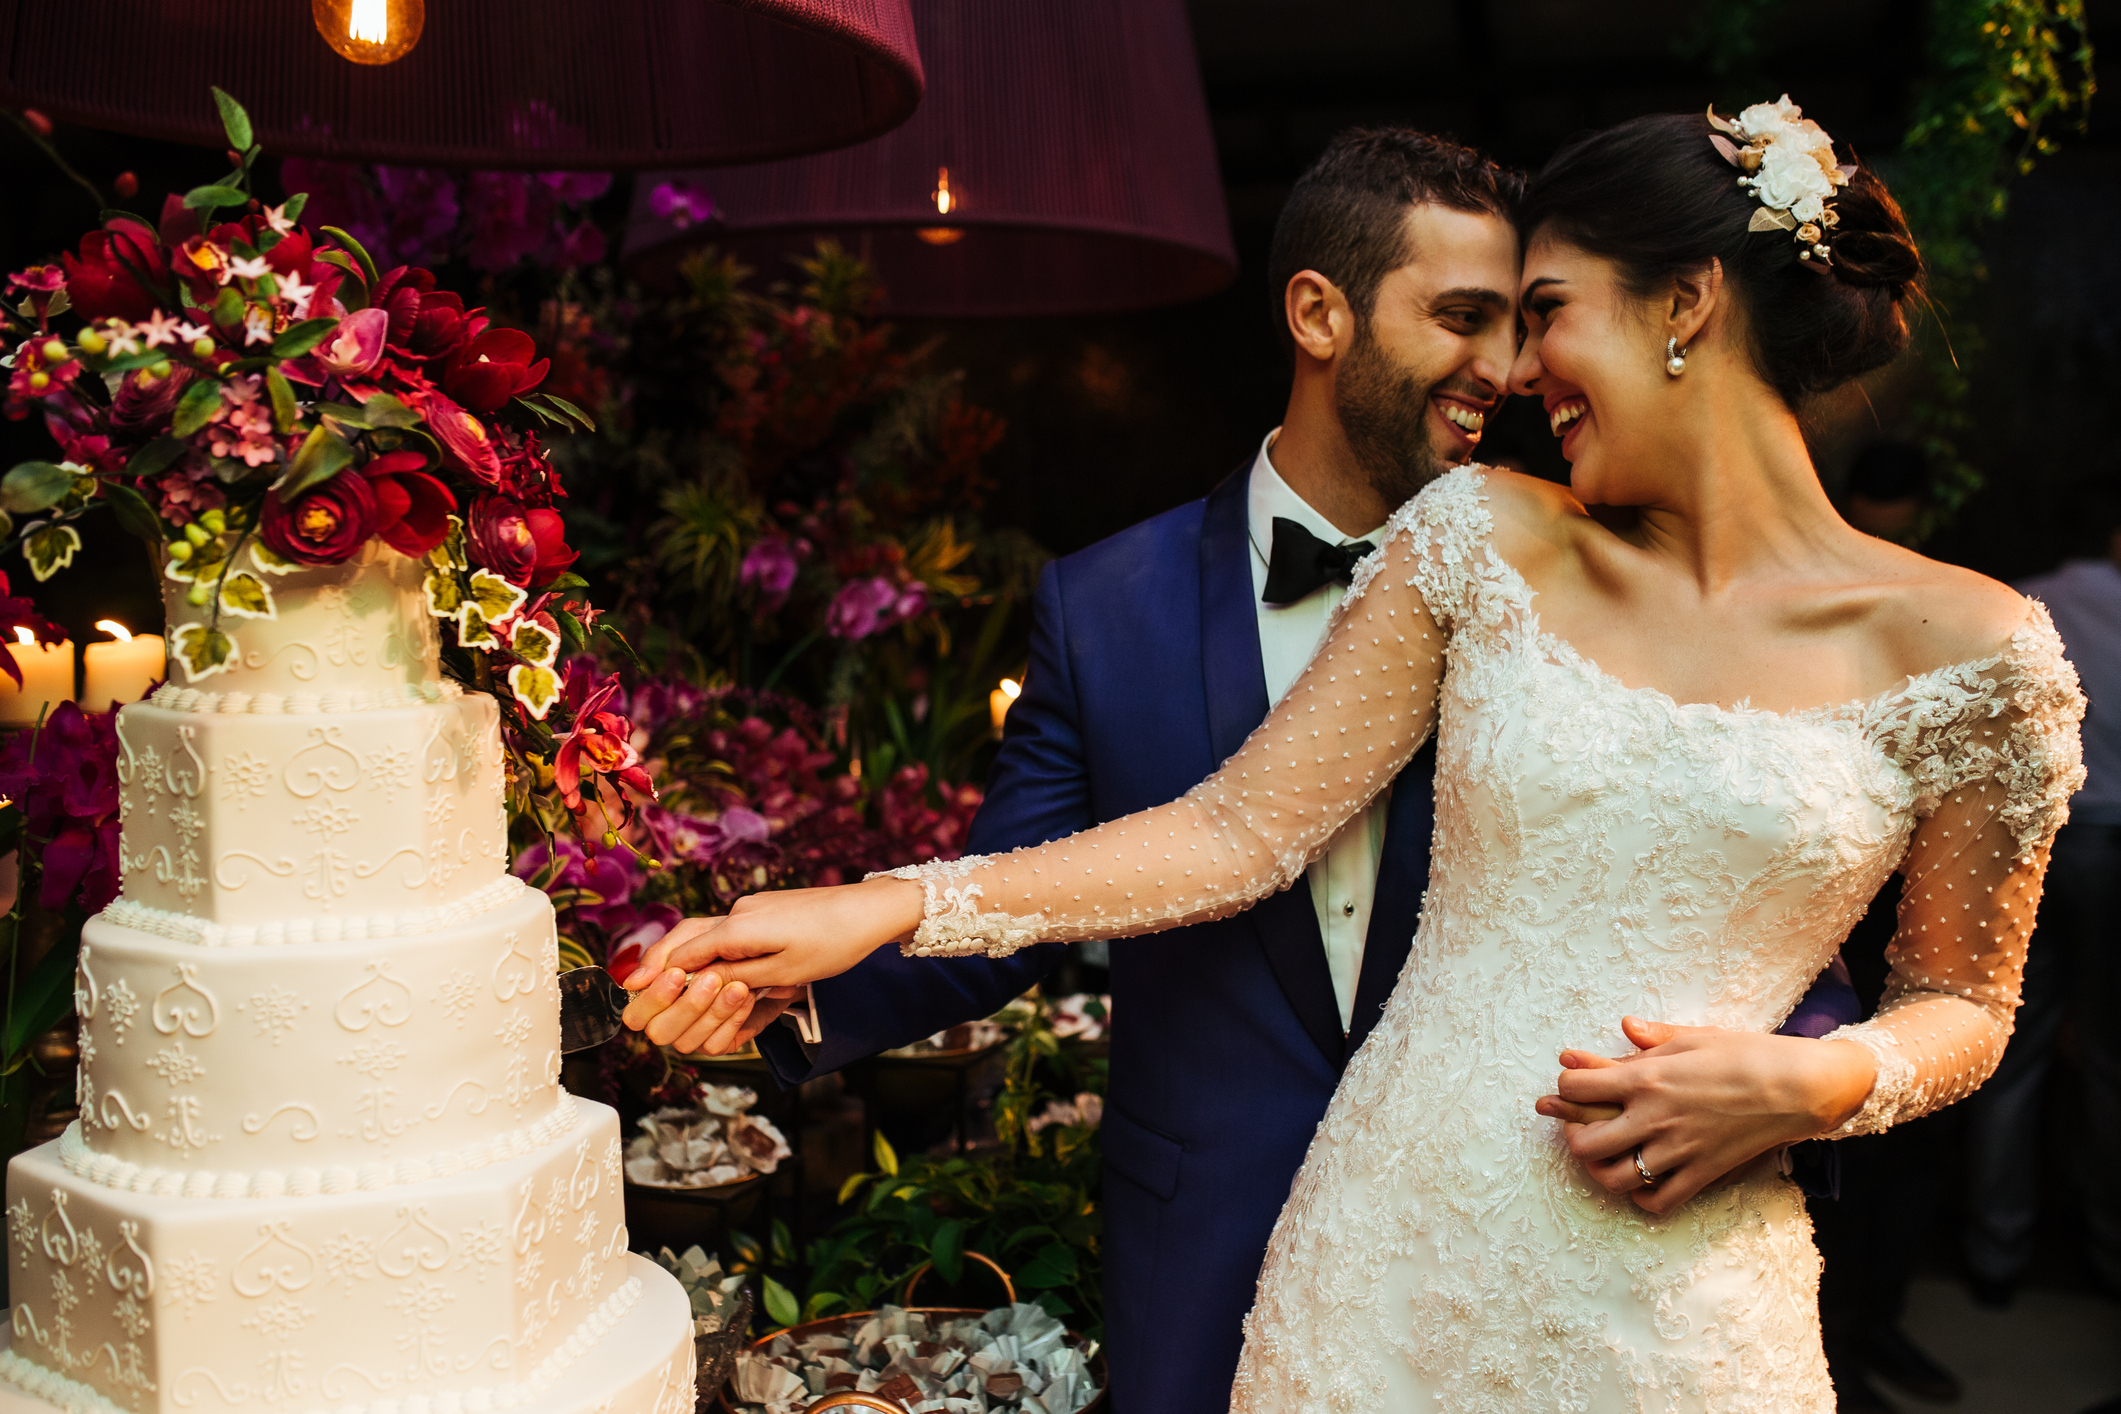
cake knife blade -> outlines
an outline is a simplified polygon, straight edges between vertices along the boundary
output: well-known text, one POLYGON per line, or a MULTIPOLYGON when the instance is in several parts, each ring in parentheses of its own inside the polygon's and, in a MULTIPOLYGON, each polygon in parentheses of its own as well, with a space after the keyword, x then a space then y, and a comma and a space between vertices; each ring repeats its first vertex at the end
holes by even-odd
POLYGON ((622 1015, 632 995, 623 988, 603 966, 584 966, 558 975, 562 1052, 570 1054, 603 1044, 623 1029, 622 1015))

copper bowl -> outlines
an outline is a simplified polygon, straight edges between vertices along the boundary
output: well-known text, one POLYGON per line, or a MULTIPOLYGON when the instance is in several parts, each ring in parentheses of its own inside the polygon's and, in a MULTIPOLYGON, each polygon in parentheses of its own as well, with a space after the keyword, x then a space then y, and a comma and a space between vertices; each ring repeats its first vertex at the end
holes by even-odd
MULTIPOLYGON (((881 1414, 909 1414, 904 1405, 887 1397, 871 1393, 840 1391, 825 1396, 805 1407, 805 1414, 820 1414, 833 1410, 863 1410, 881 1414)), ((799 1340, 811 1335, 848 1332, 875 1314, 873 1310, 822 1318, 776 1331, 753 1342, 753 1348, 762 1350, 784 1334, 799 1340)), ((1106 1406, 1109 1377, 1104 1354, 1101 1350, 1088 1361, 1098 1392, 1079 1414, 1101 1414, 1106 1406)), ((912 1307, 901 1308, 933 1317, 952 1319, 983 1317, 990 1308, 912 1307)), ((964 1257, 982 1263, 999 1275, 1012 1304, 1015 1300, 1014 1284, 999 1265, 979 1252, 966 1251, 964 1257)), ((723 1414, 740 1414, 741 1407, 732 1399, 726 1381, 718 1391, 716 1408, 723 1414)), ((929 1267, 926 1263, 907 1280, 907 1300, 929 1267)), ((1071 1346, 1081 1342, 1072 1331, 1066 1339, 1071 1346)))

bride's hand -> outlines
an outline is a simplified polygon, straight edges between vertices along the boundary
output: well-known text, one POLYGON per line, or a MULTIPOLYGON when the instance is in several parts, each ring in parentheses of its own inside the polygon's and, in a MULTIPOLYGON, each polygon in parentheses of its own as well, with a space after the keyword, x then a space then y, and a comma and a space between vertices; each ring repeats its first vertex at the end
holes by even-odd
POLYGON ((625 1023, 658 1044, 714 1051, 732 1049, 735 1036, 755 1034, 742 1004, 762 992, 795 988, 848 970, 877 948, 909 935, 921 920, 924 896, 920 885, 899 879, 879 878, 848 886, 788 890, 745 896, 723 917, 684 918, 650 948, 624 986, 637 994, 625 1012, 625 1023))
POLYGON ((1862 1105, 1875 1080, 1875 1060, 1859 1044, 1650 1022, 1628 1017, 1622 1030, 1640 1050, 1623 1061, 1575 1050, 1563 1052, 1557 1094, 1540 1099, 1536 1112, 1563 1121, 1566 1143, 1596 1181, 1653 1214, 1666 1215, 1730 1172, 1779 1146, 1829 1133, 1862 1105), (1637 1153, 1657 1182, 1646 1186, 1635 1164, 1637 1153))

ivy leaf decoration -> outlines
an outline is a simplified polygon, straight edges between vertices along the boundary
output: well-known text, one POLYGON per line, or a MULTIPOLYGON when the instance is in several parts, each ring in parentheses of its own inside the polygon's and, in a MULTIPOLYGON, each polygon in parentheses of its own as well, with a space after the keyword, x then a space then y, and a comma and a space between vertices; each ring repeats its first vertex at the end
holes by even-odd
POLYGON ((266 573, 274 575, 285 575, 303 567, 281 556, 260 540, 252 539, 249 546, 250 557, 255 566, 266 573))
POLYGON ((184 669, 188 682, 197 682, 234 667, 236 658, 234 640, 210 625, 192 621, 176 628, 170 640, 171 654, 184 669))
POLYGON ((26 526, 23 544, 23 552, 35 579, 39 582, 48 580, 61 569, 67 567, 82 546, 81 535, 70 525, 46 525, 41 528, 26 526))
POLYGON ((536 719, 543 720, 560 693, 560 681, 556 673, 549 667, 532 664, 521 664, 509 669, 508 684, 513 695, 536 719))
POLYGON ((462 607, 458 617, 458 639, 461 646, 470 648, 497 649, 502 646, 500 640, 475 602, 467 602, 462 607))
POLYGON ((438 568, 462 571, 468 569, 468 561, 465 554, 465 523, 459 516, 451 514, 447 516, 448 530, 443 540, 427 553, 427 561, 438 568))
POLYGON ((491 570, 479 569, 470 576, 470 604, 477 609, 489 624, 503 621, 515 613, 527 600, 527 592, 491 570))
POLYGON ((460 579, 455 572, 445 567, 429 569, 425 575, 424 590, 428 612, 435 618, 457 620, 465 606, 465 600, 460 579))
POLYGON ((222 609, 238 617, 258 619, 276 619, 276 609, 272 594, 266 582, 258 576, 247 571, 235 571, 222 580, 219 598, 222 609))
POLYGON ((516 625, 510 636, 510 647, 516 654, 535 666, 550 667, 556 659, 559 643, 559 635, 555 628, 533 619, 525 619, 516 625))

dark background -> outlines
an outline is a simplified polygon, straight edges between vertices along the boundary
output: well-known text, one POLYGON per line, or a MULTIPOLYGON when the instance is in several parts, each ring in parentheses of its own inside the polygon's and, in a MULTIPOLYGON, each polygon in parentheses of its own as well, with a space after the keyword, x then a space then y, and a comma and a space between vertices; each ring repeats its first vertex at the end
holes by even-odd
MULTIPOLYGON (((944 334, 946 359, 967 368, 972 395, 1009 418, 987 519, 1021 526, 1063 554, 1204 491, 1253 451, 1285 403, 1287 369, 1272 337, 1262 271, 1273 220, 1290 183, 1336 130, 1363 123, 1405 123, 1453 135, 1517 166, 1535 167, 1571 134, 1645 112, 1731 108, 1787 91, 1845 145, 1889 175, 1923 54, 1921 0, 1789 0, 1769 8, 1754 55, 1702 54, 1688 44, 1708 7, 1692 0, 1620 4, 1573 0, 1193 0, 1190 5, 1242 268, 1229 290, 1188 306, 1121 316, 931 325, 907 332, 944 334)), ((1964 314, 1983 334, 1963 448, 1989 484, 1926 549, 2008 579, 2085 551, 2075 501, 2088 484, 2121 482, 2111 415, 2121 361, 2121 127, 2108 100, 2095 100, 2089 132, 2057 131, 2063 150, 2014 187, 2008 215, 1986 233, 1991 276, 1964 314)), ((0 258, 8 269, 55 254, 94 222, 92 204, 10 125, 0 128, 0 258)), ((132 544, 105 527, 84 552, 108 573, 62 575, 37 591, 80 640, 103 613, 152 622, 152 586, 132 544)), ((138 210, 219 171, 211 153, 62 127, 59 148, 105 191, 120 169, 139 174, 138 210)), ((1865 441, 1894 433, 1907 379, 1888 376, 1813 413, 1815 451, 1831 488, 1865 441)), ((1537 411, 1515 403, 1491 421, 1486 449, 1556 477, 1566 475, 1537 411)), ((0 424, 0 466, 50 451, 38 424, 0 424)), ((2109 39, 2102 68, 2112 94, 2121 0, 2094 0, 2090 28, 2109 39)), ((624 211, 623 180, 607 205, 624 211)))

